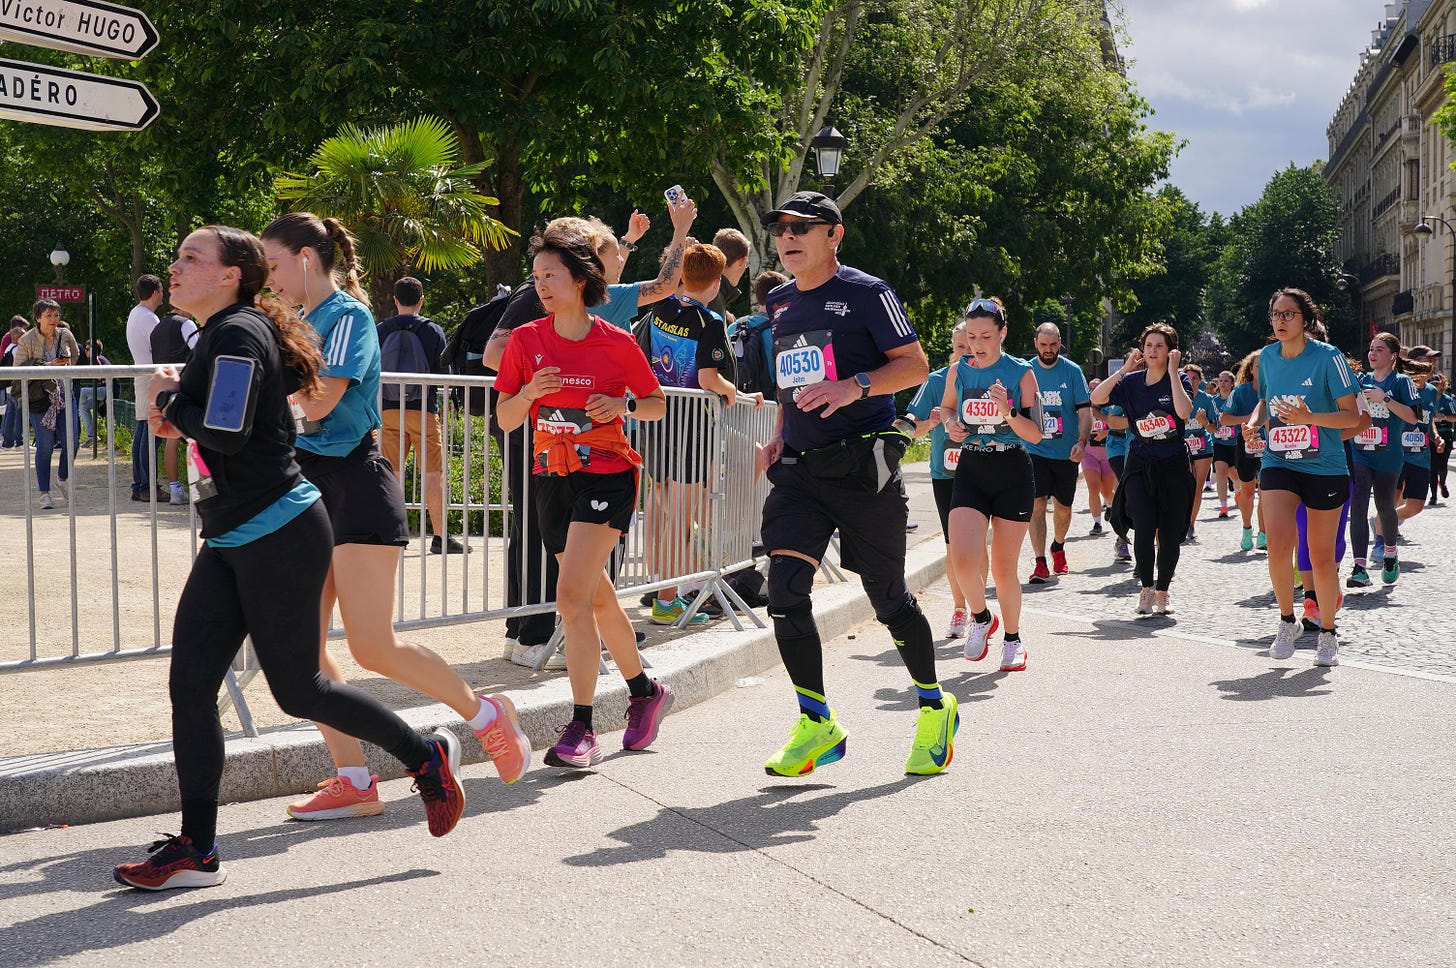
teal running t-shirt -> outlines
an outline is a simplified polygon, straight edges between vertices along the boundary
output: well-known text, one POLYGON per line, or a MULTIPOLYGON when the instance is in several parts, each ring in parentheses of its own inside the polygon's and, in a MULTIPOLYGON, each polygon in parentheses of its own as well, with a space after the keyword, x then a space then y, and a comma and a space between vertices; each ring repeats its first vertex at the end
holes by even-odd
MULTIPOLYGON (((1409 424, 1393 414, 1384 403, 1368 403, 1367 408, 1371 417, 1371 426, 1349 442, 1353 461, 1383 473, 1398 473, 1404 461, 1402 439, 1409 424)), ((1406 406, 1413 406, 1416 402, 1415 388, 1410 377, 1393 371, 1383 379, 1376 379, 1373 374, 1360 374, 1358 378, 1362 388, 1378 388, 1384 391, 1388 398, 1406 406)))
POLYGON ((378 407, 381 367, 381 350, 374 318, 367 307, 340 289, 317 305, 305 318, 319 334, 324 349, 321 376, 348 379, 349 385, 335 407, 321 422, 318 430, 298 437, 295 444, 298 449, 325 456, 345 456, 358 447, 366 434, 383 426, 378 407))
POLYGON ((1431 439, 1433 424, 1432 419, 1439 401, 1439 391, 1429 383, 1416 391, 1416 399, 1421 409, 1418 415, 1421 419, 1417 425, 1406 427, 1401 440, 1401 445, 1404 452, 1404 462, 1422 468, 1430 468, 1431 439))
MULTIPOLYGON (((938 423, 930 431, 931 454, 930 459, 930 471, 933 479, 954 479, 959 457, 959 446, 947 450, 948 435, 942 423, 938 423)), ((943 398, 945 383, 949 367, 945 367, 931 373, 908 408, 908 412, 919 420, 927 420, 932 410, 940 405, 943 398)))
POLYGON ((1333 476, 1349 472, 1339 429, 1299 424, 1286 424, 1275 415, 1272 404, 1280 400, 1301 400, 1313 413, 1332 413, 1340 410, 1339 401, 1358 392, 1359 386, 1344 357, 1335 347, 1315 339, 1306 339, 1306 345, 1299 355, 1291 359, 1283 358, 1280 343, 1269 344, 1260 352, 1258 375, 1260 394, 1268 410, 1267 445, 1261 462, 1264 468, 1284 468, 1306 474, 1333 476))
POLYGON ((1068 359, 1059 356, 1053 367, 1044 367, 1038 359, 1027 360, 1037 382, 1042 411, 1042 441, 1026 445, 1030 454, 1054 460, 1068 460, 1079 437, 1078 409, 1090 404, 1090 395, 1087 382, 1081 368, 1068 359))
POLYGON ((988 394, 989 389, 999 381, 1005 389, 1014 413, 1020 410, 1020 385, 1022 377, 1031 368, 1029 363, 1002 353, 996 362, 984 368, 971 365, 969 358, 964 358, 954 366, 959 421, 966 426, 968 435, 963 444, 984 445, 995 443, 1003 445, 1024 445, 1024 441, 1012 429, 988 394))

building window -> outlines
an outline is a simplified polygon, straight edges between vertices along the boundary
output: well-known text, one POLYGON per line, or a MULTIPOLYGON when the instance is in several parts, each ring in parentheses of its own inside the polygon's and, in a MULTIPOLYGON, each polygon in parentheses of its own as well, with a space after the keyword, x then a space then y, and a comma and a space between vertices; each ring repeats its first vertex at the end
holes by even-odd
POLYGON ((1412 159, 1406 162, 1406 180, 1407 184, 1405 198, 1409 200, 1419 200, 1419 179, 1420 163, 1418 159, 1412 159))

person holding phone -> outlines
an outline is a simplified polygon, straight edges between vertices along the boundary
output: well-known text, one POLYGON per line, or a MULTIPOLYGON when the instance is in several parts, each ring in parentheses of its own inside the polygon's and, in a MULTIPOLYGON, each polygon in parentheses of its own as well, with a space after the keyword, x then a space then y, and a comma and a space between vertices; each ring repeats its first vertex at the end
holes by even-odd
MULTIPOLYGON (((29 420, 35 443, 35 469, 40 508, 48 510, 55 507, 51 489, 51 456, 59 450, 57 477, 63 496, 67 491, 70 466, 69 457, 75 449, 77 429, 73 424, 70 381, 31 379, 26 384, 16 381, 11 388, 15 399, 20 401, 22 392, 27 394, 29 420)), ((60 304, 47 298, 34 303, 33 314, 36 326, 20 338, 14 356, 14 366, 69 366, 79 357, 79 347, 69 328, 61 324, 60 304)))
POLYGON ((442 837, 456 826, 466 801, 458 779, 459 743, 447 729, 423 738, 392 711, 362 692, 318 675, 319 601, 331 562, 331 527, 317 488, 302 477, 292 449, 296 429, 288 395, 312 396, 322 392, 320 351, 308 326, 274 296, 260 296, 270 271, 260 240, 239 229, 212 224, 186 236, 170 269, 172 299, 194 313, 202 328, 193 357, 180 377, 174 368, 159 368, 149 382, 156 394, 148 413, 149 430, 160 438, 186 438, 203 541, 176 607, 169 678, 175 760, 181 799, 181 832, 152 844, 147 860, 115 866, 113 876, 118 883, 146 890, 213 886, 226 880, 216 844, 219 788, 224 766, 224 740, 217 704, 219 687, 245 637, 250 639, 272 693, 285 714, 322 722, 385 749, 409 771, 424 802, 430 833, 442 837))
POLYGON ((500 394, 495 417, 508 434, 528 421, 533 431, 531 490, 546 550, 560 562, 555 597, 564 632, 564 647, 573 700, 572 720, 560 728, 561 738, 543 757, 548 765, 585 770, 604 758, 594 725, 593 708, 602 645, 611 653, 630 693, 623 749, 642 750, 653 742, 674 698, 670 688, 648 677, 641 663, 634 632, 606 565, 630 524, 637 506, 640 458, 624 434, 625 417, 649 421, 662 420, 667 408, 665 394, 634 337, 588 311, 606 295, 605 269, 589 234, 582 227, 557 220, 531 239, 532 280, 547 316, 512 329, 494 385, 500 394))
MULTIPOLYGON (((323 345, 320 394, 299 401, 306 430, 297 440, 301 471, 320 491, 332 525, 332 565, 320 599, 321 625, 325 631, 337 601, 351 654, 360 665, 447 705, 468 722, 505 782, 515 783, 529 766, 531 750, 510 699, 504 695, 480 696, 432 650, 398 640, 393 625, 394 588, 402 550, 410 541, 403 492, 389 462, 379 453, 381 352, 376 325, 361 286, 353 238, 339 222, 306 213, 291 213, 271 221, 261 236, 270 267, 268 286, 287 302, 299 304, 323 345)), ((318 724, 337 766, 337 776, 321 783, 316 794, 288 806, 289 816, 299 820, 322 820, 378 814, 384 808, 358 740, 323 723, 318 724)), ((321 670, 330 678, 342 683, 343 672, 328 653, 322 630, 317 648, 321 670)))

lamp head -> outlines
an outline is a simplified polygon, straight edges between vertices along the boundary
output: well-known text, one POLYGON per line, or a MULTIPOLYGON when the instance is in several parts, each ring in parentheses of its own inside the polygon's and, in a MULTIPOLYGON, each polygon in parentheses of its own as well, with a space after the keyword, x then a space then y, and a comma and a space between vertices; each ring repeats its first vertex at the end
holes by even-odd
POLYGON ((847 143, 843 135, 831 125, 827 125, 818 132, 810 142, 810 147, 814 150, 819 174, 824 179, 831 180, 838 175, 843 151, 847 143))
POLYGON ((70 260, 70 254, 58 243, 50 254, 49 258, 52 265, 59 268, 68 265, 70 260))
POLYGON ((1411 230, 1413 234, 1421 236, 1428 236, 1433 234, 1433 230, 1428 222, 1424 219, 1411 230))

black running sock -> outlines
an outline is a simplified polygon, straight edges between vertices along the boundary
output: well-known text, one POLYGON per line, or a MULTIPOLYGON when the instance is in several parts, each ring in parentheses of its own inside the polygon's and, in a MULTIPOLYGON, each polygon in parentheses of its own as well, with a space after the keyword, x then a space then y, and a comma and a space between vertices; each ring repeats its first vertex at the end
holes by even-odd
POLYGON ((902 660, 914 682, 920 707, 943 708, 942 693, 935 671, 934 636, 928 621, 916 607, 908 621, 897 622, 897 628, 891 630, 892 638, 896 645, 902 660))
POLYGON ((1046 557, 1042 556, 1035 557, 1036 564, 1041 565, 1045 565, 1047 561, 1046 557))
POLYGON ((626 680, 630 695, 634 698, 643 698, 650 697, 653 693, 652 683, 644 670, 634 678, 626 680))
POLYGON ((1009 632, 1004 635, 1005 641, 1020 642, 1019 632, 1015 633, 1009 632))
POLYGON ((593 708, 591 705, 573 705, 573 722, 580 722, 584 724, 589 731, 593 730, 593 718, 592 720, 593 708))
POLYGON ((389 749, 388 753, 395 758, 410 772, 417 773, 429 762, 435 753, 436 746, 411 729, 396 747, 389 749))
POLYGON ((1321 627, 1321 634, 1327 633, 1331 634, 1335 634, 1336 630, 1334 627, 1326 628, 1321 627))
POLYGON ((984 609, 983 611, 976 613, 972 616, 975 622, 981 624, 990 624, 992 616, 989 609, 984 609))
POLYGON ((181 804, 182 817, 180 835, 189 839, 195 848, 205 856, 212 848, 215 842, 218 805, 216 800, 198 799, 184 799, 181 804))
POLYGON ((1281 615, 1281 620, 1286 623, 1295 624, 1295 617, 1291 614, 1287 615, 1281 615))
POLYGON ((816 722, 828 719, 824 684, 822 650, 822 644, 817 631, 812 634, 795 636, 791 638, 779 637, 777 642, 782 661, 791 681, 800 697, 800 710, 816 722), (810 698, 807 706, 804 700, 806 695, 810 698))
POLYGON ((1050 546, 1050 550, 1054 553, 1064 551, 1064 542, 1053 541, 1050 546))
POLYGON ((1304 599, 1307 601, 1317 601, 1316 592, 1312 589, 1305 589, 1303 595, 1304 599))
POLYGON ((1396 557, 1387 555, 1383 559, 1383 567, 1388 570, 1394 568, 1398 558, 1396 557))

